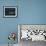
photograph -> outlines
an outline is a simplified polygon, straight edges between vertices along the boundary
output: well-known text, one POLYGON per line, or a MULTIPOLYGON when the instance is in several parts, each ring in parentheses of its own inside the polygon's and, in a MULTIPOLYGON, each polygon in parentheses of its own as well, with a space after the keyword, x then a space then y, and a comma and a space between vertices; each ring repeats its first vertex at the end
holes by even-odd
POLYGON ((17 15, 17 7, 15 6, 3 6, 3 8, 4 12, 3 10, 4 17, 16 17, 17 15))

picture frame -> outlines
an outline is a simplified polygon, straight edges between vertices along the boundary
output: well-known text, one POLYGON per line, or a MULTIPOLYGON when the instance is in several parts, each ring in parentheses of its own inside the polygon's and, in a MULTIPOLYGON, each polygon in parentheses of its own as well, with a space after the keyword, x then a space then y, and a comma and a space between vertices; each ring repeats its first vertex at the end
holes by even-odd
POLYGON ((13 16, 13 18, 16 17, 17 17, 17 6, 3 6, 3 17, 4 17, 8 18, 6 17, 12 18, 13 16))
POLYGON ((21 36, 22 36, 21 34, 23 33, 21 33, 22 30, 25 30, 25 31, 28 30, 29 32, 28 33, 30 33, 30 30, 31 32, 34 32, 33 34, 30 34, 30 35, 28 34, 29 36, 28 36, 29 38, 28 39, 26 39, 27 40, 29 39, 33 41, 46 41, 46 24, 18 24, 18 41, 20 43, 22 40, 25 40, 24 38, 23 39, 21 39, 21 36), (39 38, 36 38, 35 36, 39 37, 39 38), (33 35, 35 35, 34 37, 32 37, 33 35), (29 36, 31 36, 32 38, 30 38, 29 36), (37 35, 36 33, 39 32, 37 35), (34 31, 37 31, 37 32, 34 32, 34 31), (39 36, 38 36, 39 35, 39 36), (34 37, 35 37, 35 38, 34 37), (34 38, 34 39, 33 39, 34 38), (36 39, 35 38, 36 38, 36 39), (42 39, 41 39, 42 38, 42 39))

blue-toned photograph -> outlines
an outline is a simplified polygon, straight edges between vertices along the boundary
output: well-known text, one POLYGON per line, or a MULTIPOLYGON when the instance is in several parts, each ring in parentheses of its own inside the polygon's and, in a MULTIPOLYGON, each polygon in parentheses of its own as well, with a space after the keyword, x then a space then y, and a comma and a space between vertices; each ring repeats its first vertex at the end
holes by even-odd
POLYGON ((0 46, 46 46, 46 0, 0 0, 0 46))

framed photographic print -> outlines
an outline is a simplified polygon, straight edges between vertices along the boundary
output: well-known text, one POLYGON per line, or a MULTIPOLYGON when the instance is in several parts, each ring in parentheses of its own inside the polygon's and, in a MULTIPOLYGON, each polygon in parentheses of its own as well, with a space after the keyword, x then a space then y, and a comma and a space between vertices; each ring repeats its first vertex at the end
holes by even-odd
POLYGON ((17 15, 17 7, 15 6, 4 6, 3 9, 3 13, 4 17, 16 17, 17 15))
POLYGON ((24 43, 23 42, 25 41, 22 42, 20 41, 25 40, 38 41, 46 41, 46 24, 19 24, 18 27, 18 42, 24 43))

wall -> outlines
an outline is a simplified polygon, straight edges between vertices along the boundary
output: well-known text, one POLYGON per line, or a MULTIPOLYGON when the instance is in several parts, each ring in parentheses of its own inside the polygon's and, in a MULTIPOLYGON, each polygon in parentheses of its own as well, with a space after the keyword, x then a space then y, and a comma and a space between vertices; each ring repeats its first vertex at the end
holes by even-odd
MULTIPOLYGON (((9 42, 8 38, 8 34, 11 32, 16 32, 16 36, 18 34, 17 31, 18 33, 17 28, 18 19, 16 18, 3 18, 3 6, 17 6, 17 0, 0 0, 0 44, 7 44, 9 42)), ((18 39, 17 41, 18 37, 15 42, 18 43, 18 39)))
MULTIPOLYGON (((17 27, 18 24, 46 24, 46 0, 0 0, 0 44, 7 44, 8 42, 7 35, 8 37, 9 32, 12 32, 10 31, 15 32, 17 33, 18 32, 17 27), (15 6, 18 5, 18 16, 15 18, 3 18, 3 6, 15 6), (14 27, 14 28, 13 29, 13 27, 14 27)), ((16 42, 17 44, 17 39, 16 42)))
POLYGON ((20 13, 19 11, 19 19, 20 17, 19 21, 20 19, 19 23, 24 24, 46 24, 46 20, 45 22, 46 16, 46 0, 20 0, 19 3, 20 1, 19 5, 19 9, 20 13))

